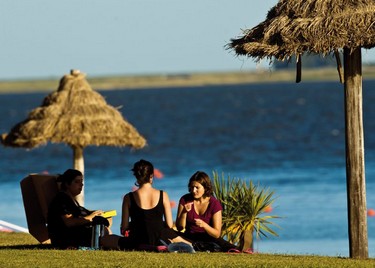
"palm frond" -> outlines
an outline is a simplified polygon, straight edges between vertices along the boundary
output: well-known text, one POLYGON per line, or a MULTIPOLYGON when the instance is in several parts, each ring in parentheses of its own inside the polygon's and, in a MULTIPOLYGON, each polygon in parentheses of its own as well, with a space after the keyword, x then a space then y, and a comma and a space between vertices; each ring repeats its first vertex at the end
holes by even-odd
POLYGON ((281 218, 277 216, 265 214, 266 212, 266 208, 272 205, 275 201, 274 192, 267 188, 262 187, 258 184, 254 184, 251 180, 247 182, 239 178, 231 177, 229 174, 226 178, 224 173, 219 174, 215 170, 213 173, 214 195, 223 204, 222 236, 226 237, 231 243, 238 243, 242 235, 246 231, 254 231, 257 238, 264 237, 268 235, 278 236, 277 232, 272 227, 279 227, 270 220, 281 218))

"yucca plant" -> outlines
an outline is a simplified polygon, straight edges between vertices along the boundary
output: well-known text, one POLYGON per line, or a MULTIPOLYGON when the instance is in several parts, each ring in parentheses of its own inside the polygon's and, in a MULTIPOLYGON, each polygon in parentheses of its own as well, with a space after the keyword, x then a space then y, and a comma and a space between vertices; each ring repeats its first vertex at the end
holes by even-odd
POLYGON ((215 170, 213 173, 214 195, 221 203, 223 207, 222 236, 227 238, 232 243, 238 245, 243 249, 252 248, 254 231, 258 240, 262 236, 267 237, 267 235, 279 236, 271 227, 279 227, 270 220, 278 218, 278 216, 266 214, 266 210, 273 204, 274 200, 273 196, 274 192, 255 184, 251 181, 247 182, 241 179, 228 176, 225 178, 224 172, 220 176, 215 170))

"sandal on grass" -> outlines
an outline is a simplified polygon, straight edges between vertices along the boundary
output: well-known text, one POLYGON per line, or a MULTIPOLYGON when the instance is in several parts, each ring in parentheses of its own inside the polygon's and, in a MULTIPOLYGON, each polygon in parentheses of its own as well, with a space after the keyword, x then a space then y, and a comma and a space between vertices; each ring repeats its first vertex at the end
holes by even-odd
POLYGON ((227 253, 237 253, 235 254, 240 253, 241 253, 241 251, 235 248, 232 248, 228 250, 227 253))
POLYGON ((243 253, 249 254, 253 254, 254 252, 252 248, 248 248, 248 249, 243 250, 243 253))

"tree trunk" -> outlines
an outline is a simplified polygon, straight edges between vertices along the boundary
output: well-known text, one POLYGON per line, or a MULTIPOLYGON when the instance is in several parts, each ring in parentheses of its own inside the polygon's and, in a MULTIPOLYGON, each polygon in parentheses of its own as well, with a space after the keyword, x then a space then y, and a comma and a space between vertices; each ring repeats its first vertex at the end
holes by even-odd
MULTIPOLYGON (((84 173, 84 163, 83 152, 83 148, 79 147, 72 147, 74 156, 74 164, 73 162, 74 169, 78 170, 82 172, 83 175, 84 173)), ((84 207, 84 187, 83 187, 82 191, 77 197, 76 195, 76 199, 82 207, 83 205, 84 207)))
POLYGON ((346 169, 347 185, 348 219, 349 242, 350 254, 350 258, 368 258, 368 241, 367 226, 366 203, 365 173, 364 162, 364 145, 363 130, 362 107, 362 76, 361 53, 361 48, 358 48, 351 52, 346 48, 344 49, 345 103, 345 120, 346 142, 346 169))
POLYGON ((240 240, 239 249, 242 251, 249 250, 249 249, 253 250, 253 230, 246 230, 242 232, 240 240))

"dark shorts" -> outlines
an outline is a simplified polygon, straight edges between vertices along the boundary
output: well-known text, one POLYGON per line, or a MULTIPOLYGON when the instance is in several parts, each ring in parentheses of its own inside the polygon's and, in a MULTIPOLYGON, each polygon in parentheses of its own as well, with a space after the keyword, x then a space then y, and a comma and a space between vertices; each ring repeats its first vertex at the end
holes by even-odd
MULTIPOLYGON (((201 241, 203 246, 204 244, 205 243, 214 243, 221 249, 219 250, 214 250, 217 251, 226 252, 231 249, 236 248, 236 246, 234 245, 222 238, 215 238, 209 235, 206 232, 202 233, 179 233, 180 236, 192 242, 195 250, 197 251, 201 251, 200 247, 195 247, 193 243, 197 242, 197 246, 201 241)), ((206 250, 201 250, 204 251, 206 250)))
POLYGON ((169 228, 163 228, 156 239, 151 239, 148 237, 142 237, 142 235, 132 235, 132 231, 130 229, 129 236, 127 237, 121 237, 119 240, 118 245, 120 249, 125 250, 135 250, 139 248, 141 244, 142 245, 157 246, 165 244, 163 243, 170 244, 172 239, 176 238, 178 235, 173 229, 169 228))
POLYGON ((59 248, 64 249, 71 247, 77 248, 80 247, 90 247, 91 245, 92 233, 92 227, 90 226, 78 226, 80 227, 76 227, 68 228, 65 233, 58 233, 57 235, 51 234, 50 233, 51 242, 52 246, 59 248))

